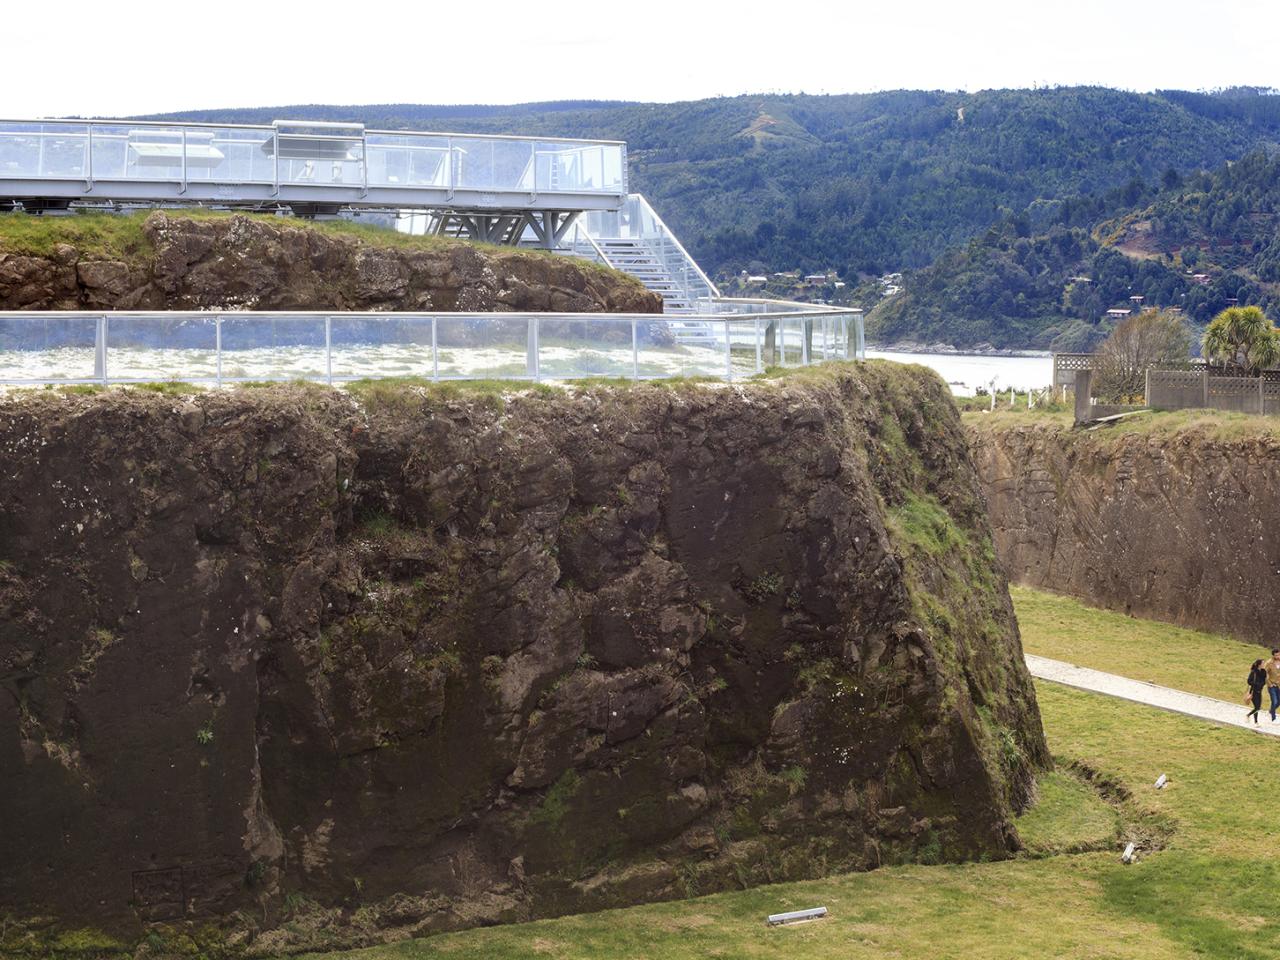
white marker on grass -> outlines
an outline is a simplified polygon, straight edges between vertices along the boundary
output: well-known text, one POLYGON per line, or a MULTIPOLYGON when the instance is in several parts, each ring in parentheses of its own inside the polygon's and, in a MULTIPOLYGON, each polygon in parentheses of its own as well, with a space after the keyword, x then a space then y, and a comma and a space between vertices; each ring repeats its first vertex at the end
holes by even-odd
POLYGON ((826 907, 815 908, 769 915, 766 922, 770 926, 774 926, 801 921, 821 918, 826 916, 828 912, 826 907))

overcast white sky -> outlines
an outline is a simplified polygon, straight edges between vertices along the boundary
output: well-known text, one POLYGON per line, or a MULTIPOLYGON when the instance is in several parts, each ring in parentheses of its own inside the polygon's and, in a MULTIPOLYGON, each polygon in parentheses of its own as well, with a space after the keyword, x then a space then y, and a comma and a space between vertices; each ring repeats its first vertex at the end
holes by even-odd
POLYGON ((958 89, 1088 83, 1138 90, 1172 87, 1195 89, 1241 84, 1280 86, 1280 3, 1255 0, 1129 0, 921 2, 731 2, 711 4, 665 0, 520 0, 373 0, 289 0, 212 0, 206 3, 8 0, 0 10, 0 116, 125 115, 204 108, 311 103, 506 103, 579 98, 669 101, 758 92, 845 93, 897 88, 958 89))

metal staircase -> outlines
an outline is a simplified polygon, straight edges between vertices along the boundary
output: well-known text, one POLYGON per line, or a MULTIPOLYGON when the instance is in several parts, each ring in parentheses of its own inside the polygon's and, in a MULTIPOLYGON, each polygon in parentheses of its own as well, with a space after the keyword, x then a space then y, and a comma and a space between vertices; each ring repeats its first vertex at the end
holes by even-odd
POLYGON ((667 268, 662 259, 650 246, 646 240, 639 238, 606 238, 595 240, 605 262, 610 266, 635 277, 648 289, 663 297, 665 313, 694 313, 694 304, 687 289, 667 268))
POLYGON ((664 300, 664 312, 670 314, 686 314, 704 311, 709 302, 720 297, 719 291, 640 194, 630 194, 620 211, 592 212, 579 217, 560 247, 565 252, 597 261, 636 277, 645 287, 659 294, 664 300))

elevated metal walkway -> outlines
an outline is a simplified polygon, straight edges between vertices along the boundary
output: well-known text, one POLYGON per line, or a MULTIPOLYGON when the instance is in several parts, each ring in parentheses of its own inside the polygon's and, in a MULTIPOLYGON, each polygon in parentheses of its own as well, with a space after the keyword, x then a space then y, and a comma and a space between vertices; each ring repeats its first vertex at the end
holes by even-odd
POLYGON ((366 209, 433 211, 477 239, 519 238, 529 231, 551 247, 561 241, 577 215, 586 211, 616 211, 627 198, 626 146, 622 142, 369 130, 360 124, 280 120, 268 126, 67 120, 0 120, 0 209, 63 210, 71 207, 146 204, 194 204, 262 209, 286 207, 303 216, 366 209))

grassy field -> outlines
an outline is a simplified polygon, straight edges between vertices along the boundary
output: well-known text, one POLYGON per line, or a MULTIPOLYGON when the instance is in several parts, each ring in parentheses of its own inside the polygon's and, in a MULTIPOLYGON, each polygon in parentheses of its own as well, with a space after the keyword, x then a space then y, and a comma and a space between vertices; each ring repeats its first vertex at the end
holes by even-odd
POLYGON ((1146 412, 1129 417, 1103 428, 1072 432, 1074 420, 1071 406, 1052 404, 1028 410, 1024 407, 1010 408, 1005 404, 992 412, 968 399, 957 403, 962 411, 962 420, 969 427, 980 430, 998 430, 1026 426, 1060 430, 1073 439, 1082 442, 1103 443, 1132 434, 1171 439, 1191 436, 1223 442, 1280 440, 1280 415, 1257 416, 1218 410, 1196 409, 1177 411, 1146 412))
MULTIPOLYGON (((1037 686, 1050 745, 1061 766, 1082 765, 1133 791, 1117 809, 1065 771, 1044 779, 1039 803, 1019 823, 1029 847, 1027 855, 1009 862, 931 867, 903 867, 506 927, 477 930, 324 957, 372 960, 460 957, 505 960, 546 957, 614 960, 785 957, 799 960, 918 957, 993 960, 1033 958, 1276 960, 1280 955, 1280 860, 1274 854, 1277 814, 1274 792, 1280 745, 1268 738, 1049 684, 1037 686), (789 928, 765 928, 765 914, 822 904, 831 910, 829 919, 789 928), (1168 845, 1127 868, 1117 861, 1120 839, 1166 836, 1168 845), (1167 789, 1157 792, 1150 785, 1162 771, 1171 778, 1167 789), (1109 843, 1106 852, 1054 853, 1109 843)), ((1214 693, 1210 675, 1237 663, 1240 645, 1228 640, 1095 611, 1068 600, 1019 590, 1015 597, 1029 649, 1105 669, 1134 662, 1134 647, 1151 647, 1157 655, 1146 661, 1152 679, 1214 693)))
POLYGON ((1090 607, 1072 598, 1014 585, 1011 590, 1026 652, 1232 702, 1243 702, 1250 663, 1270 653, 1261 646, 1221 636, 1090 607))

